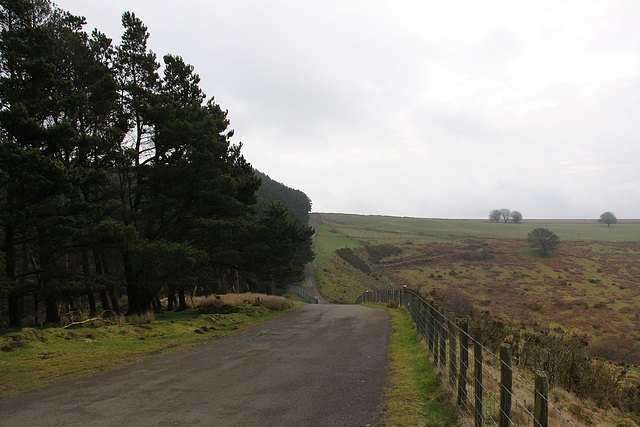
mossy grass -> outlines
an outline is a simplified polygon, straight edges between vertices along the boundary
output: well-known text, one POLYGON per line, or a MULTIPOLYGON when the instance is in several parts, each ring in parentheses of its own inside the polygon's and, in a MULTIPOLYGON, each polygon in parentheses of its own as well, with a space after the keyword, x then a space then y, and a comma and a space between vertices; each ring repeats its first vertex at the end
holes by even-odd
POLYGON ((276 317, 292 310, 274 311, 262 306, 240 306, 230 314, 198 314, 193 310, 160 314, 153 322, 144 324, 105 325, 98 327, 82 327, 76 328, 44 327, 0 330, 0 386, 0 397, 25 391, 62 381, 116 368, 135 363, 152 357, 185 349, 241 331, 259 322, 276 317))
POLYGON ((389 308, 393 331, 390 343, 390 356, 391 362, 389 382, 391 387, 386 394, 383 408, 385 417, 380 426, 452 426, 457 424, 457 413, 448 393, 443 385, 439 376, 428 358, 425 348, 408 314, 405 310, 389 308))

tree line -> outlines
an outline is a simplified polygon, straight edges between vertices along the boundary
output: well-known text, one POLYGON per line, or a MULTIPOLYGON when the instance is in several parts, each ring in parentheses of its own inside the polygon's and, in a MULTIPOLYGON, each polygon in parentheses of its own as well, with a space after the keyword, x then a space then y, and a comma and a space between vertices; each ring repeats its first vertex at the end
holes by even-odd
POLYGON ((309 213, 311 210, 312 203, 304 192, 289 187, 272 179, 266 174, 256 170, 255 173, 261 181, 261 185, 257 191, 258 201, 257 207, 259 212, 268 209, 269 202, 274 201, 279 202, 288 207, 291 214, 303 224, 309 224, 309 213))
POLYGON ((498 222, 502 221, 506 223, 511 220, 512 222, 517 223, 522 222, 523 218, 522 214, 518 211, 512 211, 509 209, 504 208, 502 209, 495 209, 490 211, 489 216, 490 221, 494 222, 498 222))
POLYGON ((61 306, 71 312, 81 294, 94 315, 100 302, 102 309, 138 313, 161 308, 161 298, 167 298, 168 308, 185 307, 185 293, 195 290, 201 292, 275 289, 276 284, 300 272, 301 256, 307 257, 312 230, 293 217, 283 203, 265 204, 258 213, 255 207, 261 180, 241 153, 241 144, 231 144, 228 113, 201 91, 199 75, 180 56, 164 55, 162 72, 156 55, 148 49, 149 30, 135 14, 126 11, 122 16, 123 34, 119 46, 97 29, 88 35, 83 29, 86 20, 60 9, 47 0, 13 0, 0 2, 0 234, 2 239, 0 296, 7 299, 10 325, 19 326, 27 306, 32 307, 38 324, 38 309, 44 305, 45 322, 58 322, 61 306))

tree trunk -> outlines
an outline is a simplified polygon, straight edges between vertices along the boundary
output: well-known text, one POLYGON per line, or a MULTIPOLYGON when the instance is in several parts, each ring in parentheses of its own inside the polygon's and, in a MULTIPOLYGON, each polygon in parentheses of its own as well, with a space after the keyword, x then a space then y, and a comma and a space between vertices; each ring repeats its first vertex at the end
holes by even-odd
POLYGON ((169 286, 167 286, 167 293, 166 291, 167 299, 167 311, 171 311, 174 309, 175 301, 176 303, 175 296, 175 292, 173 288, 169 286))
POLYGON ((150 310, 151 300, 141 292, 140 288, 136 282, 133 263, 131 256, 127 251, 123 255, 123 259, 125 274, 127 285, 127 295, 129 307, 127 312, 130 314, 142 314, 147 312, 150 310))
POLYGON ((90 317, 95 317, 97 312, 96 303, 95 296, 94 298, 94 294, 91 290, 87 295, 89 304, 90 317))
MULTIPOLYGON (((86 280, 91 276, 90 270, 90 265, 88 251, 87 249, 82 249, 81 252, 82 263, 83 275, 86 280)), ((92 318, 96 316, 96 304, 93 290, 87 289, 87 294, 89 306, 90 316, 92 318)))
POLYGON ((111 289, 110 291, 109 289, 109 294, 112 306, 113 306, 113 310, 118 316, 121 312, 119 305, 117 296, 115 292, 115 290, 111 289))
POLYGON ((36 327, 41 326, 39 319, 39 300, 37 292, 34 292, 34 319, 36 327))
POLYGON ((109 299, 106 290, 103 289, 99 291, 100 298, 103 311, 107 311, 112 309, 109 303, 109 299))
MULTIPOLYGON (((96 274, 103 275, 104 273, 103 265, 99 251, 96 248, 91 251, 93 252, 94 262, 96 274)), ((102 307, 103 311, 107 311, 111 310, 111 307, 106 289, 100 289, 99 292, 102 307)))
POLYGON ((179 298, 179 306, 178 311, 182 311, 186 309, 186 301, 184 288, 180 288, 178 292, 179 298))
POLYGON ((46 314, 45 323, 60 323, 60 318, 58 312, 58 308, 57 299, 53 296, 49 295, 45 297, 45 304, 46 314))
POLYGON ((8 296, 9 310, 9 327, 21 327, 21 322, 22 316, 20 310, 20 299, 18 295, 12 294, 8 296))
MULTIPOLYGON (((6 221, 4 225, 5 243, 4 247, 5 255, 5 275, 7 279, 14 280, 16 275, 14 237, 13 228, 10 222, 6 221)), ((15 291, 8 296, 9 310, 9 327, 21 327, 21 319, 19 295, 15 291)))

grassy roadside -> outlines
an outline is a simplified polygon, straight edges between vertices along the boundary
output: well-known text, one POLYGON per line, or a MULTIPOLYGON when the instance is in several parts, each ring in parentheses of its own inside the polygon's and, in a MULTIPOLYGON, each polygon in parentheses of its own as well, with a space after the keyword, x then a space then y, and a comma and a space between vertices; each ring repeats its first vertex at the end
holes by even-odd
POLYGON ((108 325, 95 328, 91 327, 71 329, 45 327, 37 328, 23 328, 19 330, 0 330, 0 385, 0 397, 74 378, 113 369, 138 362, 155 356, 189 348, 199 344, 221 338, 243 330, 255 324, 284 314, 301 305, 297 304, 294 308, 281 311, 273 311, 263 306, 241 306, 229 313, 207 314, 196 314, 194 310, 177 313, 167 313, 157 316, 155 321, 145 324, 108 325))
POLYGON ((430 362, 417 332, 406 311, 397 309, 389 309, 392 319, 392 327, 394 331, 391 338, 390 347, 391 368, 389 381, 392 387, 386 394, 386 399, 383 409, 386 417, 380 426, 449 426, 456 425, 457 418, 455 409, 435 370, 430 362))

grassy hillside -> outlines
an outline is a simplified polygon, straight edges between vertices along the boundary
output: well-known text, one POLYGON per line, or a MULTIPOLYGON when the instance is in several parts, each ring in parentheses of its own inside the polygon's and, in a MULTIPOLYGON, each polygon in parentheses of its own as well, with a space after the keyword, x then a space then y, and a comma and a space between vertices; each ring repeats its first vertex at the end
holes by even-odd
POLYGON ((483 220, 437 219, 339 214, 318 214, 326 225, 351 238, 382 239, 400 239, 404 238, 425 239, 449 239, 452 235, 458 237, 517 238, 526 238, 528 232, 537 227, 547 228, 559 235, 563 240, 580 241, 598 241, 617 242, 640 241, 640 220, 622 220, 617 224, 610 227, 600 224, 595 220, 526 220, 520 224, 506 223, 495 223, 483 220))
POLYGON ((623 221, 610 227, 598 224, 596 220, 573 220, 526 221, 520 224, 491 223, 487 221, 403 218, 336 214, 318 214, 320 225, 315 244, 317 280, 322 293, 337 301, 350 302, 365 289, 384 285, 409 287, 426 293, 434 291, 446 295, 457 304, 503 317, 516 326, 531 328, 554 328, 585 336, 592 344, 592 349, 635 364, 640 362, 640 221, 623 221), (543 257, 530 248, 526 239, 527 233, 537 227, 549 228, 562 238, 561 246, 552 257, 543 257), (334 251, 344 247, 351 248, 354 254, 371 266, 372 274, 366 275, 339 257, 334 251), (372 246, 382 251, 373 260, 370 255, 372 246))

